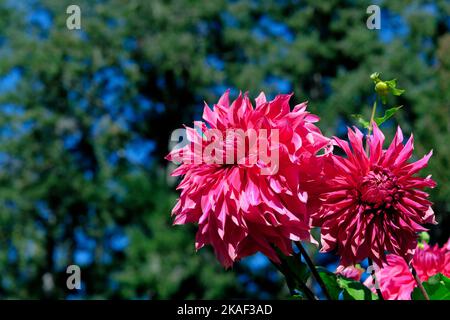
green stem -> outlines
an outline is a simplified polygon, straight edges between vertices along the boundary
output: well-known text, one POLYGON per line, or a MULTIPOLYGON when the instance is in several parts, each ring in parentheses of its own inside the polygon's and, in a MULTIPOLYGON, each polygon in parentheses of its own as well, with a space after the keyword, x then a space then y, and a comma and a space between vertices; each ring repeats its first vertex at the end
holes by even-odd
POLYGON ((374 119, 376 112, 377 105, 377 101, 375 100, 372 107, 372 111, 370 120, 368 129, 368 133, 366 139, 365 150, 368 157, 369 155, 369 148, 368 137, 369 137, 371 133, 373 128, 372 127, 372 123, 374 120, 374 119))
POLYGON ((289 272, 285 270, 282 266, 269 259, 274 266, 282 273, 286 280, 286 283, 290 292, 291 296, 295 295, 295 285, 293 280, 289 272))
POLYGON ((411 272, 423 296, 424 296, 425 300, 430 300, 429 296, 420 279, 417 274, 415 268, 411 265, 410 264, 411 272))
POLYGON ((316 268, 313 262, 309 256, 307 252, 303 246, 300 241, 295 241, 295 244, 304 258, 311 272, 321 288, 324 294, 328 300, 332 300, 332 299, 328 291, 326 286, 316 268))
POLYGON ((287 259, 293 258, 295 259, 300 257, 287 257, 282 254, 279 250, 276 250, 279 258, 281 262, 280 264, 274 262, 270 260, 272 263, 284 276, 291 295, 295 295, 295 289, 297 288, 301 290, 305 295, 308 300, 317 300, 314 294, 308 286, 300 279, 296 275, 295 271, 291 269, 290 265, 287 261, 287 259))
POLYGON ((376 112, 377 105, 377 101, 375 100, 372 107, 372 111, 370 120, 368 130, 368 135, 370 135, 372 130, 372 123, 374 120, 374 119, 376 112))

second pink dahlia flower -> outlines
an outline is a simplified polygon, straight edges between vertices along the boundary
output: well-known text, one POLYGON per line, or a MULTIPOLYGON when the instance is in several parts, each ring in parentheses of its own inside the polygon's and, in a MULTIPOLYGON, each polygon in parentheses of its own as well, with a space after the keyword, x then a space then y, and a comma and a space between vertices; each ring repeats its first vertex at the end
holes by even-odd
POLYGON ((421 190, 426 187, 434 187, 435 183, 430 177, 422 178, 415 175, 426 166, 432 152, 415 162, 409 162, 413 149, 413 136, 404 145, 402 131, 398 127, 397 134, 387 150, 383 149, 384 136, 374 122, 372 135, 366 140, 370 156, 366 154, 363 144, 363 134, 357 129, 347 131, 350 143, 335 137, 335 143, 345 152, 346 156, 330 155, 328 164, 325 168, 324 188, 328 190, 320 195, 322 203, 320 210, 314 215, 314 225, 321 227, 322 253, 336 249, 341 258, 341 264, 345 266, 357 264, 366 258, 370 258, 379 265, 384 264, 386 251, 410 259, 417 245, 417 232, 424 231, 423 223, 435 223, 431 202, 427 200, 428 194, 421 190))
POLYGON ((362 275, 364 271, 365 270, 358 266, 353 266, 353 265, 345 267, 341 265, 340 264, 337 268, 335 273, 344 277, 358 281, 361 279, 361 275, 362 275))
MULTIPOLYGON (((417 285, 407 264, 404 258, 390 253, 387 257, 387 263, 381 268, 376 270, 376 278, 384 298, 390 300, 411 300, 411 294, 417 285)), ((440 273, 447 277, 450 277, 449 268, 450 267, 448 258, 450 254, 450 248, 446 247, 440 248, 436 245, 430 247, 427 243, 422 246, 417 248, 411 262, 415 269, 421 281, 428 281, 429 278, 440 273)), ((363 283, 374 291, 371 276, 363 283)))
POLYGON ((230 104, 228 90, 212 110, 205 105, 202 122, 194 122, 195 128, 187 128, 188 144, 171 152, 166 159, 182 163, 171 175, 183 177, 177 189, 181 190, 181 194, 172 213, 175 217, 174 224, 198 223, 195 248, 199 249, 205 245, 211 244, 219 261, 226 267, 230 267, 234 261, 259 251, 265 254, 273 261, 279 261, 273 246, 277 247, 285 254, 292 254, 291 240, 310 239, 310 218, 308 206, 308 194, 302 184, 302 179, 306 179, 306 175, 317 170, 315 159, 317 152, 329 143, 329 139, 325 138, 314 124, 319 118, 305 111, 306 103, 298 104, 291 112, 289 104, 290 95, 278 95, 271 101, 267 101, 262 92, 257 99, 255 108, 246 95, 241 95, 230 104), (245 138, 240 140, 231 134, 235 130, 239 130, 245 138), (259 146, 269 149, 266 157, 260 153, 259 146), (254 132, 248 136, 244 134, 248 132, 254 132))

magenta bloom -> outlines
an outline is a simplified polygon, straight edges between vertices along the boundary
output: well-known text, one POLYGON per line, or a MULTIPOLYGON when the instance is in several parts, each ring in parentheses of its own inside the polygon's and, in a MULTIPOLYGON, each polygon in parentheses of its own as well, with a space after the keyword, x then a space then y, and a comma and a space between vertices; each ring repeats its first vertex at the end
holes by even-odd
POLYGON ((260 251, 277 263, 278 259, 272 245, 276 246, 285 254, 292 254, 291 240, 310 239, 310 219, 307 190, 304 190, 302 181, 311 173, 317 171, 315 158, 318 151, 326 146, 329 142, 314 124, 319 118, 305 111, 306 103, 299 104, 291 111, 289 105, 290 95, 278 95, 269 103, 262 92, 256 100, 255 109, 246 94, 240 96, 230 104, 228 90, 212 110, 206 105, 203 114, 204 122, 195 122, 196 129, 187 128, 188 144, 182 148, 174 150, 167 156, 168 160, 181 162, 181 164, 171 175, 184 177, 177 189, 181 189, 181 195, 172 213, 175 217, 174 224, 199 223, 195 246, 197 250, 208 244, 213 246, 216 256, 225 267, 230 267, 234 261, 260 251), (252 133, 240 140, 230 134, 234 129, 252 133), (267 146, 267 154, 263 151, 267 146))
MULTIPOLYGON (((416 286, 416 283, 406 262, 402 257, 390 253, 387 257, 387 262, 383 268, 376 271, 375 274, 378 284, 384 299, 389 300, 411 300, 411 294, 416 286)), ((376 291, 374 287, 372 277, 368 277, 364 283, 368 287, 374 292, 376 291)))
POLYGON ((438 245, 430 246, 424 243, 423 248, 418 248, 415 253, 412 262, 412 264, 416 270, 419 277, 422 281, 427 281, 430 277, 439 273, 445 273, 446 265, 446 256, 449 252, 444 248, 439 248, 438 245))
POLYGON ((449 239, 445 245, 444 246, 443 250, 445 250, 445 263, 443 273, 445 276, 450 278, 450 237, 449 239))
POLYGON ((358 281, 361 279, 361 276, 364 271, 362 268, 355 266, 349 266, 345 267, 341 265, 339 265, 335 273, 344 277, 358 281))
POLYGON ((373 134, 367 140, 370 156, 367 156, 362 143, 363 135, 358 129, 347 131, 350 144, 335 137, 335 144, 345 151, 346 157, 330 155, 328 164, 325 168, 324 192, 320 197, 322 204, 321 208, 313 217, 315 226, 321 226, 322 242, 322 251, 326 252, 336 249, 341 258, 341 263, 345 266, 356 264, 366 258, 370 258, 380 266, 385 260, 385 251, 410 259, 417 245, 417 232, 426 230, 422 225, 426 223, 435 223, 431 202, 427 200, 428 194, 420 189, 427 187, 435 187, 435 182, 429 177, 423 178, 415 176, 427 163, 433 152, 431 152, 418 161, 411 163, 407 162, 413 152, 413 136, 403 145, 402 130, 398 128, 395 138, 387 150, 383 150, 384 136, 374 123, 373 134))
MULTIPOLYGON (((384 298, 391 300, 410 300, 412 292, 417 285, 404 258, 390 253, 387 257, 387 263, 380 269, 376 270, 376 277, 384 298)), ((412 263, 421 281, 426 281, 431 277, 437 274, 441 273, 448 277, 448 261, 445 259, 450 255, 450 250, 445 246, 440 249, 437 245, 431 246, 424 243, 422 247, 418 247, 412 260, 412 263)), ((370 277, 365 281, 365 285, 373 289, 372 278, 370 277)))

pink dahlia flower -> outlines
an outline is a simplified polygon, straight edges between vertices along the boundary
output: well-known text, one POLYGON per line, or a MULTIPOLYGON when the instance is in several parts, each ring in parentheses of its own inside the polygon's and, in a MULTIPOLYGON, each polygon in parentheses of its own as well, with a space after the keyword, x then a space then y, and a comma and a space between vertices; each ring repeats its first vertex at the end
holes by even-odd
POLYGON ((446 254, 445 261, 445 266, 443 272, 443 273, 445 276, 450 278, 450 252, 449 250, 446 254))
POLYGON ((444 268, 443 273, 445 276, 450 278, 450 237, 449 239, 446 244, 445 244, 443 249, 445 252, 445 264, 444 268))
POLYGON ((334 139, 336 145, 344 150, 346 157, 331 154, 328 158, 329 163, 325 168, 324 192, 320 197, 322 204, 320 209, 313 217, 314 225, 321 227, 322 253, 336 249, 341 258, 341 263, 345 266, 356 264, 366 258, 370 258, 380 266, 385 259, 385 250, 410 259, 417 245, 417 232, 426 230, 422 225, 426 223, 435 223, 431 202, 427 200, 428 194, 421 190, 425 187, 435 187, 435 182, 429 177, 423 178, 415 176, 427 163, 432 154, 432 151, 417 162, 407 163, 413 152, 413 136, 403 145, 402 130, 398 128, 395 138, 387 150, 383 150, 384 136, 374 122, 372 135, 367 140, 370 157, 366 153, 363 146, 363 134, 357 129, 347 131, 350 144, 338 138, 334 139))
MULTIPOLYGON (((405 259, 397 255, 389 254, 388 253, 385 266, 381 269, 376 268, 375 277, 384 299, 389 300, 410 300, 412 291, 415 289, 416 283, 406 262, 405 259)), ((364 283, 368 287, 374 292, 377 290, 375 290, 372 277, 368 277, 364 283)))
POLYGON ((285 254, 292 254, 291 240, 310 239, 310 219, 307 190, 303 188, 302 180, 309 179, 308 175, 318 170, 317 165, 316 153, 328 145, 329 139, 325 138, 314 124, 319 118, 305 111, 306 103, 298 104, 291 112, 289 104, 290 95, 278 95, 271 102, 266 101, 264 93, 259 94, 254 107, 245 93, 230 104, 228 90, 211 110, 206 104, 203 114, 203 122, 194 122, 195 128, 186 128, 188 140, 188 144, 171 152, 166 159, 182 163, 171 175, 184 177, 177 189, 181 189, 181 195, 172 213, 175 217, 174 224, 199 223, 195 246, 197 250, 208 244, 212 245, 219 261, 226 267, 230 267, 234 261, 260 251, 276 262, 279 261, 272 245, 276 246, 285 254), (240 136, 232 135, 237 130, 242 130, 240 136))
MULTIPOLYGON (((376 269, 376 278, 378 281, 379 287, 385 299, 394 300, 410 300, 412 292, 417 285, 404 258, 390 253, 387 257, 387 263, 380 269, 376 269)), ((437 245, 431 246, 425 244, 417 248, 413 257, 412 263, 421 281, 426 281, 431 277, 437 274, 441 273, 448 277, 448 260, 446 260, 450 252, 447 247, 439 248, 437 245)), ((363 283, 374 291, 371 276, 363 283)))
POLYGON ((361 276, 364 271, 361 267, 353 266, 349 266, 345 267, 341 265, 340 264, 336 270, 336 274, 340 275, 344 277, 358 281, 361 279, 361 276))
POLYGON ((415 253, 412 262, 412 264, 416 270, 419 277, 421 281, 427 281, 430 277, 439 273, 444 273, 446 265, 446 257, 447 251, 443 248, 439 248, 438 245, 430 246, 425 243, 422 248, 418 248, 415 253))

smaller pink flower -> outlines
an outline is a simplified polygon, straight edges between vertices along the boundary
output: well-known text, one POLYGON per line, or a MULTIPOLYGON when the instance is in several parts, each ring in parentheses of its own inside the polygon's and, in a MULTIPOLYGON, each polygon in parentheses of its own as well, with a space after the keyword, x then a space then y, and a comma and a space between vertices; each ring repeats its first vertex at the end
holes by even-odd
POLYGON ((362 268, 355 266, 351 265, 353 266, 344 267, 343 265, 339 265, 337 269, 336 270, 336 274, 340 275, 347 278, 352 279, 356 281, 360 281, 361 277, 362 274, 364 270, 362 268))
POLYGON ((444 250, 447 252, 450 251, 450 237, 446 244, 444 244, 443 249, 444 250))
MULTIPOLYGON (((376 278, 384 298, 390 300, 411 300, 411 294, 416 286, 416 282, 404 258, 390 253, 387 257, 387 264, 382 268, 376 270, 376 278)), ((426 281, 431 277, 437 274, 441 273, 445 276, 450 277, 450 250, 448 250, 448 243, 441 249, 437 245, 431 246, 424 244, 422 248, 418 246, 412 260, 412 264, 416 270, 421 281, 426 281)), ((368 287, 375 291, 372 278, 370 277, 363 283, 368 287)))
POLYGON ((443 272, 444 276, 445 276, 450 278, 450 251, 446 253, 445 260, 445 266, 443 272))
MULTIPOLYGON (((416 285, 415 281, 404 258, 390 253, 387 257, 387 264, 382 269, 378 269, 375 274, 378 284, 384 299, 389 300, 411 300, 411 294, 416 285)), ((368 287, 375 291, 372 277, 368 277, 364 283, 368 287)))
POLYGON ((446 252, 440 248, 436 245, 432 246, 432 247, 427 244, 424 244, 424 248, 416 250, 413 258, 412 263, 421 281, 427 281, 430 277, 439 273, 443 273, 445 266, 446 252))
POLYGON ((445 263, 444 268, 442 272, 444 275, 445 276, 450 278, 450 237, 447 242, 442 249, 445 254, 445 263))

